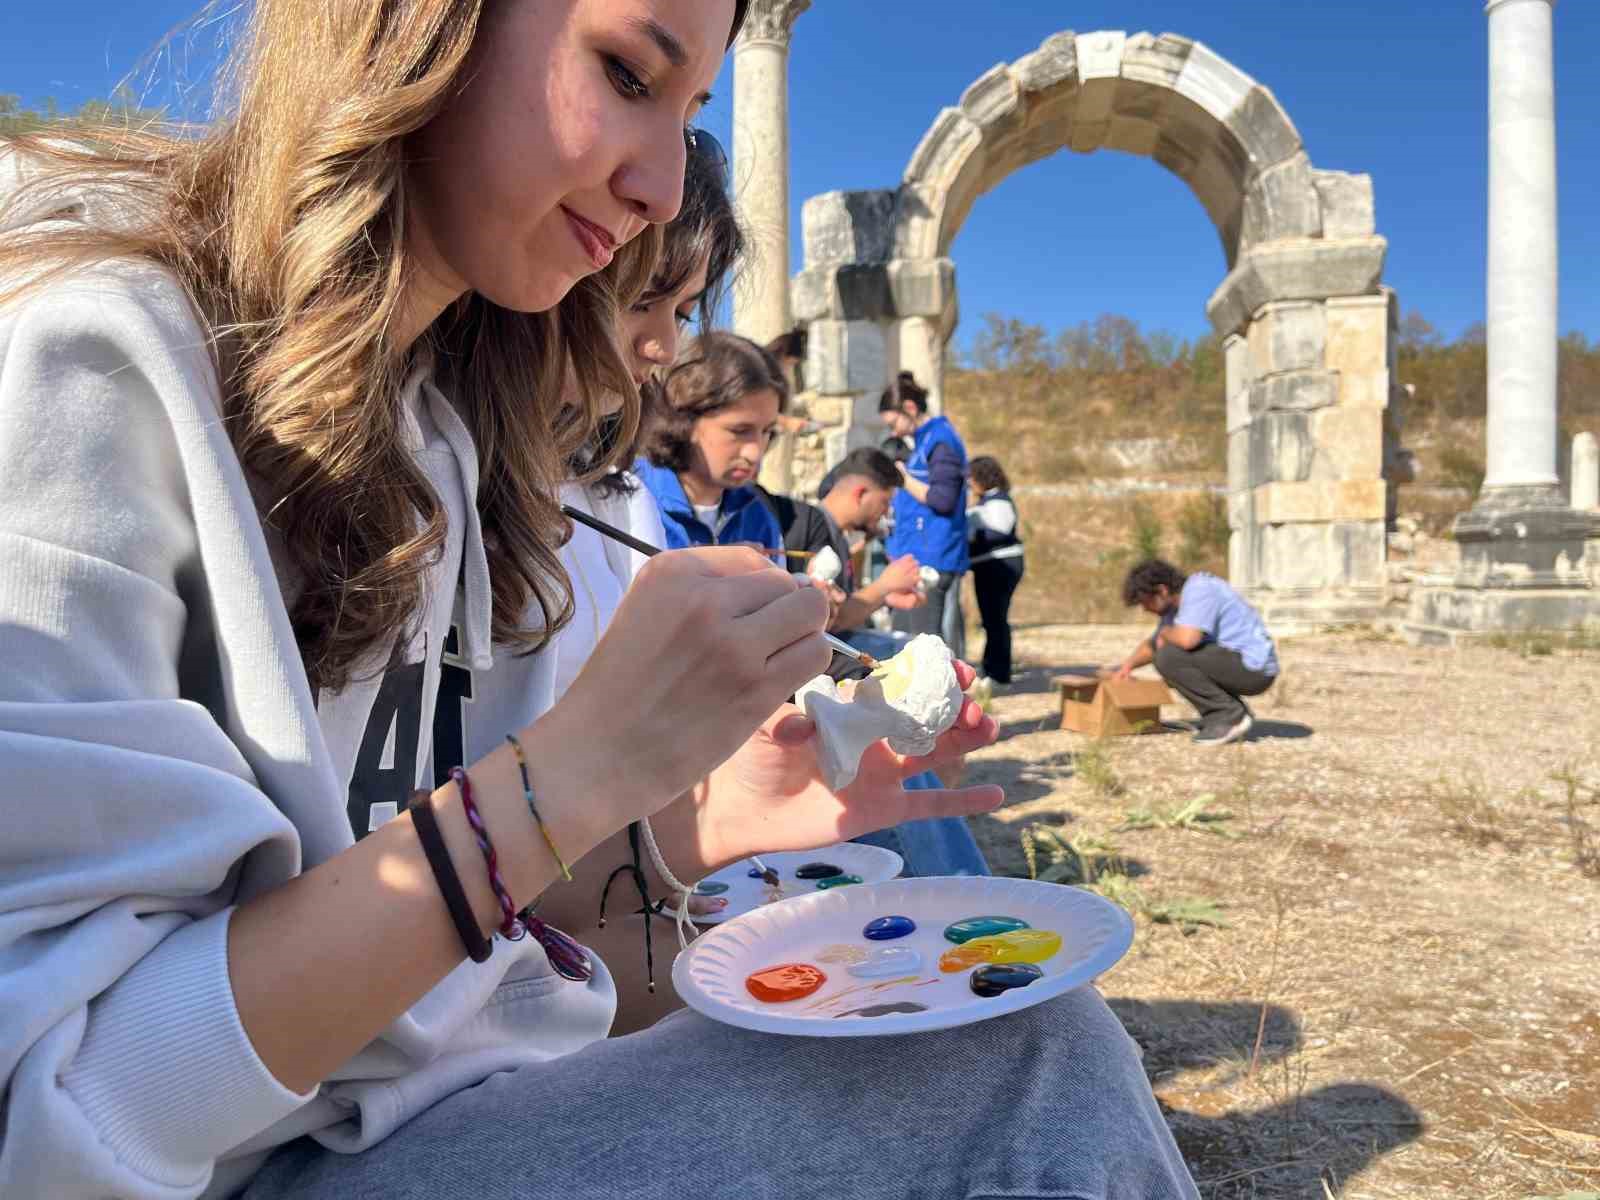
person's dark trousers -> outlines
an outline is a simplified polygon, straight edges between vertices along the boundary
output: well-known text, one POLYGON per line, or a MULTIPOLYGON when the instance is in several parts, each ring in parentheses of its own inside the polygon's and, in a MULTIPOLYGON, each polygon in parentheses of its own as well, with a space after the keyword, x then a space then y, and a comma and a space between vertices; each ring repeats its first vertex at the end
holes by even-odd
POLYGON ((915 635, 929 633, 942 637, 956 658, 965 658, 965 626, 960 601, 962 572, 940 572, 937 581, 927 587, 926 603, 913 609, 894 611, 891 627, 896 631, 915 635))
POLYGON ((1202 729, 1233 726, 1249 711, 1240 697, 1258 695, 1270 688, 1276 677, 1252 670, 1244 665, 1239 653, 1214 643, 1206 643, 1193 650, 1184 650, 1171 644, 1160 646, 1155 655, 1155 667, 1165 681, 1187 699, 1199 711, 1202 729))
POLYGON ((988 560, 975 564, 972 569, 977 602, 986 637, 982 661, 983 673, 996 683, 1007 684, 1011 682, 1011 647, 1012 637, 1008 614, 1012 598, 1023 576, 1025 560, 1020 556, 988 560))

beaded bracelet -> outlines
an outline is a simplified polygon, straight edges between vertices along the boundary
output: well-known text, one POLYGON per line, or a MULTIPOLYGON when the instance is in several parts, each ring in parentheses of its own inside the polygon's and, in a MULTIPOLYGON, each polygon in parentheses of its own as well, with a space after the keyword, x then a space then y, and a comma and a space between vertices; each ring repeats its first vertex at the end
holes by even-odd
POLYGON ((513 748, 518 764, 527 807, 542 835, 566 881, 571 881, 573 877, 556 846, 554 841, 536 806, 524 750, 516 736, 508 733, 505 738, 513 748))
POLYGON ((503 919, 498 932, 508 940, 514 941, 526 936, 526 927, 518 917, 499 869, 497 855, 488 834, 486 827, 474 801, 469 777, 463 768, 457 766, 450 769, 449 776, 456 785, 461 796, 464 810, 486 864, 490 883, 503 914, 503 919))

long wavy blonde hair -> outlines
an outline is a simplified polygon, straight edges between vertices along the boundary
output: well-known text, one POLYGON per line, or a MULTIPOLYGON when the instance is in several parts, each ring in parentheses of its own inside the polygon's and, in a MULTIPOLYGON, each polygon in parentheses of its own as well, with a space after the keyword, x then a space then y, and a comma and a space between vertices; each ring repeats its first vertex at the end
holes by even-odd
POLYGON ((162 264, 179 278, 214 333, 225 419, 243 466, 267 498, 261 517, 282 543, 294 578, 290 613, 313 687, 339 688, 386 649, 421 611, 425 573, 443 549, 446 514, 401 439, 400 388, 418 353, 433 354, 437 378, 474 432, 480 463, 479 507, 489 555, 496 641, 531 651, 570 618, 573 597, 557 553, 569 529, 554 500, 572 453, 591 439, 604 393, 626 397, 625 424, 637 423, 637 393, 615 339, 617 310, 647 285, 660 243, 654 226, 547 314, 515 314, 470 293, 444 314, 414 348, 396 346, 391 336, 407 277, 405 139, 431 121, 457 90, 488 0, 257 0, 228 72, 233 98, 226 114, 204 129, 72 128, 14 140, 31 173, 8 204, 38 205, 38 196, 98 188, 117 198, 115 227, 59 221, 22 227, 0 240, 0 275, 41 287, 61 274, 110 257, 139 257, 162 264))

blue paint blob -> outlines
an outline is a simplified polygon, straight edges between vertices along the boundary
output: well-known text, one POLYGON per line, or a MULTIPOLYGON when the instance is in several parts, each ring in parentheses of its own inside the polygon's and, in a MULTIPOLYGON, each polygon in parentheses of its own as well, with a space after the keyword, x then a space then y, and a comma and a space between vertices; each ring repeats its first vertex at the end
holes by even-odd
POLYGON ((754 879, 762 879, 764 876, 762 870, 758 868, 752 867, 747 872, 749 878, 754 879))
POLYGON ((915 931, 916 925, 910 918, 898 915, 892 915, 874 919, 866 924, 862 932, 864 937, 871 940, 884 941, 900 938, 908 935, 915 931))
POLYGON ((696 894, 704 896, 713 896, 722 894, 729 890, 729 883, 713 880, 707 880, 698 884, 695 889, 696 894))

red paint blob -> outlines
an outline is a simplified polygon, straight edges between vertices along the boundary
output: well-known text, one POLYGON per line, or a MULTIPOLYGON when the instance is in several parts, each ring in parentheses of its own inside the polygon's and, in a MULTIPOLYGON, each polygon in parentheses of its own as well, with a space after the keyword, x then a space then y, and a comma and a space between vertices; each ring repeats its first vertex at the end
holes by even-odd
POLYGON ((802 999, 816 992, 827 980, 825 973, 818 968, 807 964, 792 963, 768 968, 751 974, 746 981, 746 987, 752 996, 765 1002, 778 1003, 802 999))

